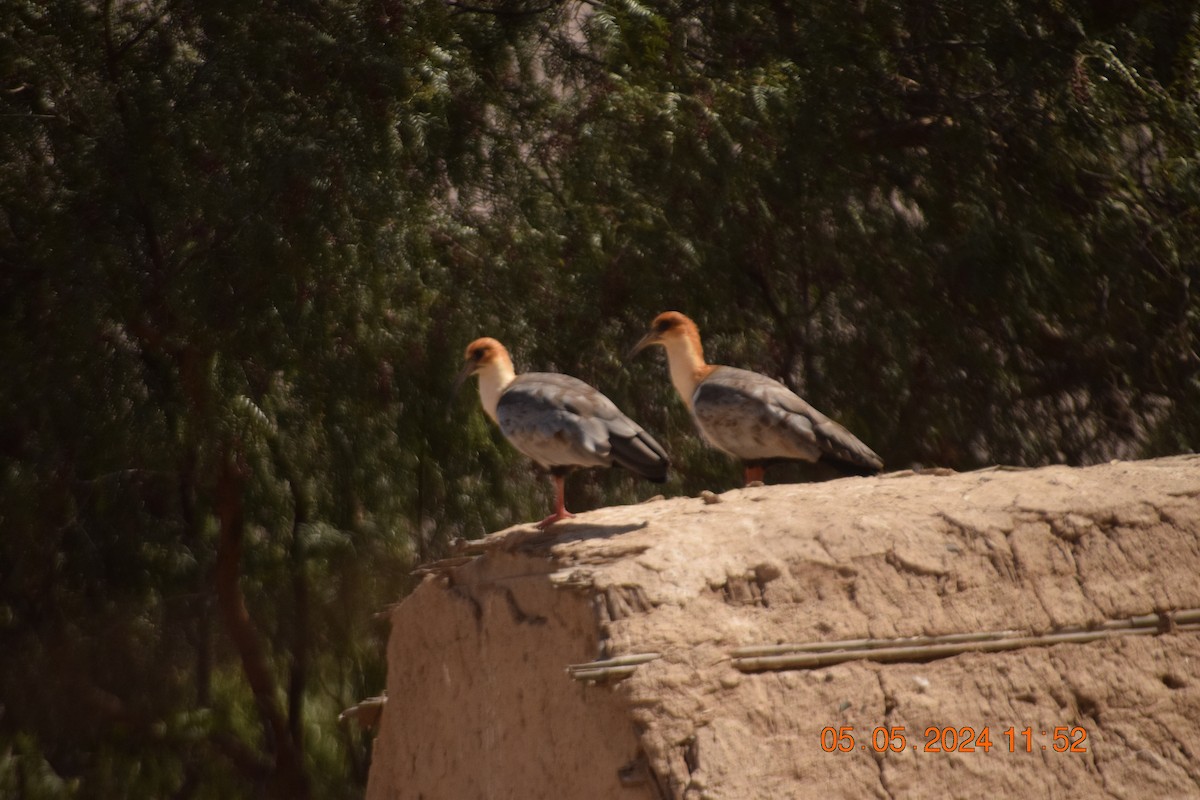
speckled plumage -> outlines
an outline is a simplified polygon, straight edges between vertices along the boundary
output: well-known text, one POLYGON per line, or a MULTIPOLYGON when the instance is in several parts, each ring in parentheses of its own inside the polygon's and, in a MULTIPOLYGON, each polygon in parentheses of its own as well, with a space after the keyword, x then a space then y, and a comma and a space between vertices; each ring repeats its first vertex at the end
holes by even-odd
POLYGON ((705 440, 718 449, 749 462, 785 459, 815 462, 824 456, 866 471, 877 471, 882 468, 882 460, 846 429, 814 408, 779 382, 760 374, 732 367, 718 366, 697 385, 690 404, 694 421, 705 440))
POLYGON ((497 420, 504 435, 518 450, 548 469, 619 465, 651 481, 665 481, 668 465, 667 455, 661 446, 636 423, 622 413, 611 400, 585 382, 567 375, 551 373, 527 373, 517 376, 501 393, 497 406, 497 420))
POLYGON ((647 335, 634 347, 633 354, 653 344, 666 348, 671 382, 687 405, 703 438, 713 446, 746 462, 746 481, 761 480, 763 465, 776 460, 830 461, 845 471, 866 474, 882 470, 882 460, 844 427, 822 414, 778 381, 750 371, 705 363, 699 332, 694 322, 679 312, 664 312, 655 318, 647 335))
POLYGON ((464 366, 455 382, 456 387, 473 374, 478 376, 481 406, 518 450, 552 472, 556 489, 555 511, 539 523, 539 528, 573 516, 565 507, 564 478, 574 468, 618 465, 653 482, 665 482, 670 462, 664 450, 654 439, 595 388, 575 378, 557 373, 532 373, 516 376, 508 351, 497 340, 484 336, 467 346, 464 366))

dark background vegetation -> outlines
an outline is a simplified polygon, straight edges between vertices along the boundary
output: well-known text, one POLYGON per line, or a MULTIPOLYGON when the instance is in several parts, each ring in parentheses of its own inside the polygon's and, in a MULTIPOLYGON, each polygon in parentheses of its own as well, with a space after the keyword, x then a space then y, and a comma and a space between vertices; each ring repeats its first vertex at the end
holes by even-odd
MULTIPOLYGON (((739 467, 699 445, 658 355, 621 360, 657 311, 677 308, 699 320, 711 359, 777 375, 857 433, 892 466, 1081 463, 1191 451, 1200 440, 1198 257, 1200 253, 1200 26, 1194 2, 920 2, 739 0, 735 3, 521 0, 227 2, 223 0, 5 0, 0 20, 0 796, 19 798, 360 797, 370 754, 362 732, 334 722, 338 710, 383 688, 385 623, 373 616, 412 587, 411 567, 447 552, 448 542, 544 515, 549 488, 486 422, 472 391, 445 405, 465 344, 479 334, 500 337, 523 369, 565 370, 598 386, 666 443, 677 466, 668 495, 737 485, 739 467)), ((657 490, 619 473, 575 477, 568 498, 579 508, 636 500, 657 490)))

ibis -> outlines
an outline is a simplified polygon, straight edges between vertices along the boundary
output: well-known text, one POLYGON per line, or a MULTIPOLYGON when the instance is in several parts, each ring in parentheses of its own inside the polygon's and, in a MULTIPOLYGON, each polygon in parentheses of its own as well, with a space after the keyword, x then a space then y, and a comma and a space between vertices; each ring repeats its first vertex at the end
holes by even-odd
POLYGON ((631 357, 647 347, 660 344, 666 350, 671 381, 688 408, 703 438, 713 447, 744 461, 744 483, 763 480, 766 465, 779 461, 825 461, 850 474, 869 475, 880 471, 884 465, 879 456, 841 425, 822 414, 780 382, 758 373, 732 367, 706 364, 697 324, 680 312, 667 311, 654 318, 649 331, 630 352, 631 357))
POLYGON ((485 337, 471 342, 465 350, 465 363, 455 382, 455 390, 471 375, 477 376, 481 405, 510 443, 551 473, 556 489, 555 510, 538 524, 539 529, 575 515, 565 508, 564 485, 567 474, 577 468, 620 466, 651 482, 665 482, 670 460, 660 444, 597 389, 576 378, 558 373, 527 373, 516 375, 508 350, 495 338, 485 337))

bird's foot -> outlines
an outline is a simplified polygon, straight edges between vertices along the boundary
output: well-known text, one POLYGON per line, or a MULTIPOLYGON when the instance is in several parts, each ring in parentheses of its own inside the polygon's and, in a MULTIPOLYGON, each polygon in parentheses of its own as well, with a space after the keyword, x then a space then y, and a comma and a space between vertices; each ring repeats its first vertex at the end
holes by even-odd
POLYGON ((577 515, 565 510, 561 512, 556 512, 545 518, 536 524, 536 528, 543 530, 555 523, 564 519, 573 518, 577 515))

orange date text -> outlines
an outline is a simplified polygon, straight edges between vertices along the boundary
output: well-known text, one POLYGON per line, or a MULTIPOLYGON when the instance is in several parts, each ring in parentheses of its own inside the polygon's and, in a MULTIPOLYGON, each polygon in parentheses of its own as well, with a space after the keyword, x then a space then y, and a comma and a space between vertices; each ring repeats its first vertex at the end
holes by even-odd
POLYGON ((830 753, 859 751, 880 753, 889 752, 902 752, 907 749, 928 753, 944 752, 973 753, 977 752, 990 753, 994 747, 998 752, 1029 753, 1046 751, 1078 753, 1087 753, 1086 741, 1088 736, 1086 729, 1080 726, 1057 726, 1045 729, 1028 726, 1022 729, 1012 726, 998 732, 994 742, 991 726, 976 727, 968 726, 927 726, 922 735, 911 742, 905 726, 880 726, 856 730, 854 726, 827 726, 821 730, 820 745, 823 751, 830 753))

